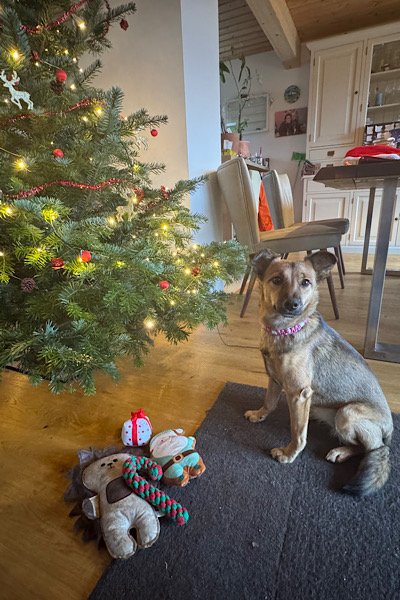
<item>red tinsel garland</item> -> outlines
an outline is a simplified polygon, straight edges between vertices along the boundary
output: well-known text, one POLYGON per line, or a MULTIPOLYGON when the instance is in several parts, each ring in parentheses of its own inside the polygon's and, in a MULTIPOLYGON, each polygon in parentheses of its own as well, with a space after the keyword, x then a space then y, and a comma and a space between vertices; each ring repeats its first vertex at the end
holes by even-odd
MULTIPOLYGON (((81 183, 65 180, 60 180, 49 182, 25 191, 20 192, 17 194, 3 194, 4 198, 14 199, 27 198, 35 195, 47 188, 56 185, 66 186, 84 189, 88 189, 97 191, 103 189, 103 188, 116 183, 121 184, 126 184, 120 178, 113 178, 95 185, 81 183)), ((132 188, 135 192, 139 200, 143 199, 144 194, 143 190, 136 188, 132 188)))
POLYGON ((69 107, 61 111, 46 111, 45 113, 41 114, 26 113, 9 118, 4 120, 0 122, 0 127, 8 123, 14 122, 18 120, 39 117, 44 115, 49 116, 62 115, 82 107, 88 106, 92 101, 93 99, 90 97, 69 107))
MULTIPOLYGON (((81 0, 70 7, 69 11, 67 11, 61 16, 57 19, 51 23, 44 25, 37 25, 34 27, 29 27, 22 24, 20 28, 25 30, 28 34, 35 34, 39 33, 44 29, 50 29, 58 26, 66 20, 70 16, 76 12, 83 4, 94 0, 81 0)), ((110 6, 108 0, 104 0, 108 13, 108 18, 110 15, 110 6)), ((103 33, 103 37, 108 31, 109 27, 108 24, 103 33)))

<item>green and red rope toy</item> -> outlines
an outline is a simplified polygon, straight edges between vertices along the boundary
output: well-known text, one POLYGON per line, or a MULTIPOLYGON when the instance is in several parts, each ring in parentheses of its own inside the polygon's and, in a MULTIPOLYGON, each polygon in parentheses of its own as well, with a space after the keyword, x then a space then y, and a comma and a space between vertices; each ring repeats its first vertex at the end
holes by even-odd
POLYGON ((127 485, 133 489, 134 493, 151 504, 156 510, 160 511, 169 517, 179 525, 183 525, 188 521, 189 515, 187 509, 163 492, 150 484, 142 477, 137 473, 142 472, 147 473, 150 478, 154 480, 160 480, 163 474, 161 466, 147 458, 143 457, 132 457, 125 462, 122 469, 124 478, 127 485))

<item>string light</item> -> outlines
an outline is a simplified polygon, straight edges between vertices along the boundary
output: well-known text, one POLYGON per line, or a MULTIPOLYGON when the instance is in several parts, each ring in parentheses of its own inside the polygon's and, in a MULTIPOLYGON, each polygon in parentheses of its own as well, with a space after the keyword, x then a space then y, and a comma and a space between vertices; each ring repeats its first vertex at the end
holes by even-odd
POLYGON ((112 225, 116 224, 115 223, 115 219, 112 217, 111 216, 108 220, 108 222, 112 225))
POLYGON ((79 71, 81 73, 83 73, 83 68, 80 68, 79 71))
POLYGON ((42 248, 38 247, 40 248, 37 248, 37 252, 42 252, 42 248))
POLYGON ((177 254, 177 252, 173 252, 172 255, 172 256, 176 256, 177 254))
POLYGON ((175 301, 173 300, 171 300, 170 303, 170 305, 173 305, 171 306, 175 305, 175 301))
POLYGON ((67 56, 69 53, 68 49, 65 49, 64 52, 67 56))
POLYGON ((163 225, 162 229, 163 227, 163 230, 167 230, 168 228, 168 226, 167 225, 163 225))
POLYGON ((89 121, 87 120, 89 119, 85 116, 81 118, 83 119, 82 120, 85 122, 89 121))
POLYGON ((194 250, 195 250, 199 247, 195 244, 192 246, 194 250))
POLYGON ((144 325, 148 328, 150 329, 154 327, 154 322, 149 319, 147 319, 144 321, 144 325))
POLYGON ((200 256, 203 257, 206 255, 203 253, 202 252, 200 256))
POLYGON ((4 256, 4 252, 0 251, 0 256, 4 256))
POLYGON ((77 58, 75 57, 71 60, 75 63, 77 62, 77 58))
POLYGON ((17 166, 21 169, 25 169, 26 167, 26 165, 24 161, 19 161, 17 164, 17 166))
POLYGON ((195 289, 193 289, 192 292, 192 294, 197 294, 197 290, 195 289))
POLYGON ((79 23, 79 27, 82 31, 83 30, 86 28, 86 24, 84 22, 80 22, 82 23, 79 23))
POLYGON ((191 270, 190 272, 190 269, 185 269, 185 273, 188 274, 190 274, 191 270))
POLYGON ((213 266, 217 267, 218 265, 219 267, 219 262, 217 261, 216 260, 213 264, 213 266))
POLYGON ((70 86, 71 91, 72 90, 76 90, 76 86, 73 82, 70 86))
POLYGON ((8 99, 4 99, 5 104, 6 103, 9 103, 9 100, 8 99))
POLYGON ((12 54, 12 57, 16 60, 18 60, 20 57, 19 53, 16 51, 15 50, 12 54))
POLYGON ((101 113, 102 115, 102 109, 101 108, 97 108, 96 111, 96 113, 100 115, 101 113))
POLYGON ((34 64, 36 65, 34 66, 40 66, 40 63, 36 61, 34 64))
POLYGON ((157 232, 154 234, 156 238, 157 237, 158 237, 159 234, 157 232))
POLYGON ((52 141, 51 140, 50 145, 53 145, 55 143, 52 141))
POLYGON ((5 210, 6 213, 10 215, 10 213, 11 215, 13 211, 12 210, 10 207, 7 207, 5 210))

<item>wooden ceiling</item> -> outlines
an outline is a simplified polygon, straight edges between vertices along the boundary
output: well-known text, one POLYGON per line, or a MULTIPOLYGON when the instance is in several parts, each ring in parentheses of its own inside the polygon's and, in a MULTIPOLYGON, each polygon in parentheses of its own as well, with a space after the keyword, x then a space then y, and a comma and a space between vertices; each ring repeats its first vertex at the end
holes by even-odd
MULTIPOLYGON (((400 20, 400 0, 247 0, 219 0, 220 59, 224 60, 230 57, 232 45, 238 54, 250 55, 270 50, 273 48, 265 32, 268 27, 271 11, 277 12, 278 19, 282 20, 281 8, 285 11, 284 22, 290 20, 300 42, 305 42, 334 35, 350 32, 355 30, 400 20), (253 15, 257 13, 258 19, 253 15), (263 23, 263 28, 259 23, 263 23)), ((269 37, 275 38, 274 26, 268 33, 269 37)))

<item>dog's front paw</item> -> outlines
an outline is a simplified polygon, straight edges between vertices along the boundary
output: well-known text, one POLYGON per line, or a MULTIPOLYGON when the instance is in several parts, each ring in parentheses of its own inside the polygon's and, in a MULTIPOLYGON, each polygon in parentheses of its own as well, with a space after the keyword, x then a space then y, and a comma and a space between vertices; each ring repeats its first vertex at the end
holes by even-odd
POLYGON ((289 463, 293 462, 296 456, 296 455, 290 452, 288 447, 284 448, 275 448, 271 450, 271 454, 273 458, 277 460, 281 463, 289 463))
POLYGON ((264 412, 263 408, 262 408, 258 410, 248 410, 245 414, 244 416, 252 422, 255 423, 264 421, 266 417, 266 415, 264 412))

